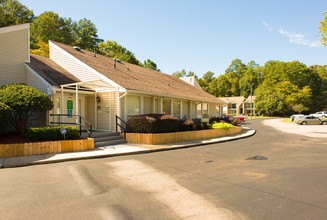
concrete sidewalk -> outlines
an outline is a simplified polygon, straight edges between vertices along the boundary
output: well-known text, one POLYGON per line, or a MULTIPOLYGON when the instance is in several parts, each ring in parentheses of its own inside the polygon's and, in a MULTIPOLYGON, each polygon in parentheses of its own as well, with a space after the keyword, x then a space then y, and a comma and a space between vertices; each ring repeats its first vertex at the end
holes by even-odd
POLYGON ((151 145, 129 144, 122 144, 113 146, 103 147, 98 148, 91 151, 76 152, 70 153, 53 154, 49 154, 30 156, 19 157, 5 158, 0 158, 0 168, 18 167, 32 165, 52 163, 62 162, 66 161, 86 159, 99 158, 109 157, 121 155, 127 155, 153 152, 162 151, 185 148, 186 148, 229 141, 245 138, 251 136, 255 134, 255 130, 250 129, 246 127, 243 127, 242 133, 235 135, 205 140, 201 140, 175 143, 166 145, 151 145))

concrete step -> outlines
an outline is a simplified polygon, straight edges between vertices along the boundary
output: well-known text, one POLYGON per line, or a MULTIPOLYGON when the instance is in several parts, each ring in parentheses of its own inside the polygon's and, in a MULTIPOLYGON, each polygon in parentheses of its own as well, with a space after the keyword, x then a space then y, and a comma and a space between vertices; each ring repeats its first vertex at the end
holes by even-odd
MULTIPOLYGON (((122 138, 119 132, 114 132, 98 131, 94 131, 91 136, 94 140, 94 147, 97 148, 106 146, 110 146, 119 144, 123 144, 126 143, 126 140, 122 138)), ((87 137, 88 135, 86 132, 84 133, 82 133, 82 138, 83 136, 87 137)))
MULTIPOLYGON (((98 131, 93 131, 91 135, 91 138, 101 137, 114 136, 121 134, 118 132, 114 132, 98 131)), ((85 137, 84 138, 88 137, 88 133, 86 132, 82 132, 82 133, 81 137, 85 137)))
POLYGON ((107 141, 94 142, 94 147, 97 148, 106 146, 110 146, 114 145, 123 144, 127 143, 125 139, 120 138, 120 139, 113 140, 107 141))
POLYGON ((117 136, 108 136, 98 137, 94 137, 94 141, 97 142, 109 141, 114 140, 121 139, 123 138, 119 135, 115 135, 117 136))

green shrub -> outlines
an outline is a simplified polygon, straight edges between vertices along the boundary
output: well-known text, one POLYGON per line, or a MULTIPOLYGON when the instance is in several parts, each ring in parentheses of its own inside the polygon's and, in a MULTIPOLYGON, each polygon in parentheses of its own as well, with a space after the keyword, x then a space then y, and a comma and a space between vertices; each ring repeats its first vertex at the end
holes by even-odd
POLYGON ((11 108, 5 104, 0 102, 0 135, 1 133, 5 133, 7 132, 9 127, 10 127, 11 108))
POLYGON ((33 87, 22 84, 11 84, 0 87, 0 101, 10 107, 12 112, 12 119, 10 120, 11 124, 19 133, 24 134, 26 133, 29 116, 32 113, 40 112, 50 110, 53 108, 53 102, 49 96, 33 87))
POLYGON ((231 117, 229 119, 231 124, 235 126, 237 126, 241 124, 241 120, 239 118, 231 117))
POLYGON ((223 122, 219 122, 221 123, 214 123, 210 126, 214 129, 222 129, 227 130, 231 128, 234 128, 235 126, 229 123, 223 122))
POLYGON ((146 114, 142 115, 134 116, 130 118, 129 119, 127 125, 127 130, 128 132, 137 133, 161 133, 174 132, 178 131, 179 127, 179 122, 178 118, 170 115, 158 114, 146 114))
POLYGON ((64 138, 60 131, 62 128, 66 128, 67 130, 65 137, 66 140, 70 140, 79 139, 79 132, 77 128, 73 126, 66 126, 60 125, 62 126, 53 126, 37 127, 29 128, 28 130, 28 134, 27 138, 30 140, 46 141, 55 140, 63 140, 64 138))

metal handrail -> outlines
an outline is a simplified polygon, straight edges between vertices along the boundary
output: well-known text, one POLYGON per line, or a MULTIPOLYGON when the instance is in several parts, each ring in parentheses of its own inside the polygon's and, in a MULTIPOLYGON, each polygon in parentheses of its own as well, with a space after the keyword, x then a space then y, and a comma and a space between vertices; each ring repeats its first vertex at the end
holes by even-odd
POLYGON ((89 138, 91 136, 92 132, 92 124, 87 121, 84 117, 80 115, 66 114, 50 114, 50 116, 59 116, 59 122, 50 122, 50 124, 72 124, 79 125, 80 129, 79 128, 80 134, 81 137, 82 127, 86 130, 88 134, 89 138), (61 122, 61 120, 60 120, 62 116, 73 117, 79 117, 79 123, 67 122, 61 122), (83 125, 81 124, 83 118, 83 121, 89 125, 89 129, 88 129, 83 125))
POLYGON ((123 136, 124 139, 126 136, 127 127, 127 123, 122 119, 118 116, 116 114, 116 132, 118 132, 118 127, 120 127, 124 135, 123 136), (124 126, 123 126, 119 123, 118 122, 118 121, 122 123, 124 126))

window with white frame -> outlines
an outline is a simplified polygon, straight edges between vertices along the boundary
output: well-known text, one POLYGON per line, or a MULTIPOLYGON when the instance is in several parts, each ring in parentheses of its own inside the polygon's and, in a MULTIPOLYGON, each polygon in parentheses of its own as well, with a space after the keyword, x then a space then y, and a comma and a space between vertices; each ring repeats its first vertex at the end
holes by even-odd
POLYGON ((171 100, 169 99, 164 99, 163 102, 163 113, 166 114, 167 114, 171 115, 171 100))
POLYGON ((180 113, 181 115, 180 110, 180 106, 181 102, 176 100, 174 100, 173 103, 173 115, 177 117, 180 117, 180 113))
POLYGON ((128 96, 128 103, 127 105, 128 109, 127 114, 128 112, 128 116, 139 115, 140 113, 140 97, 138 96, 128 96))

